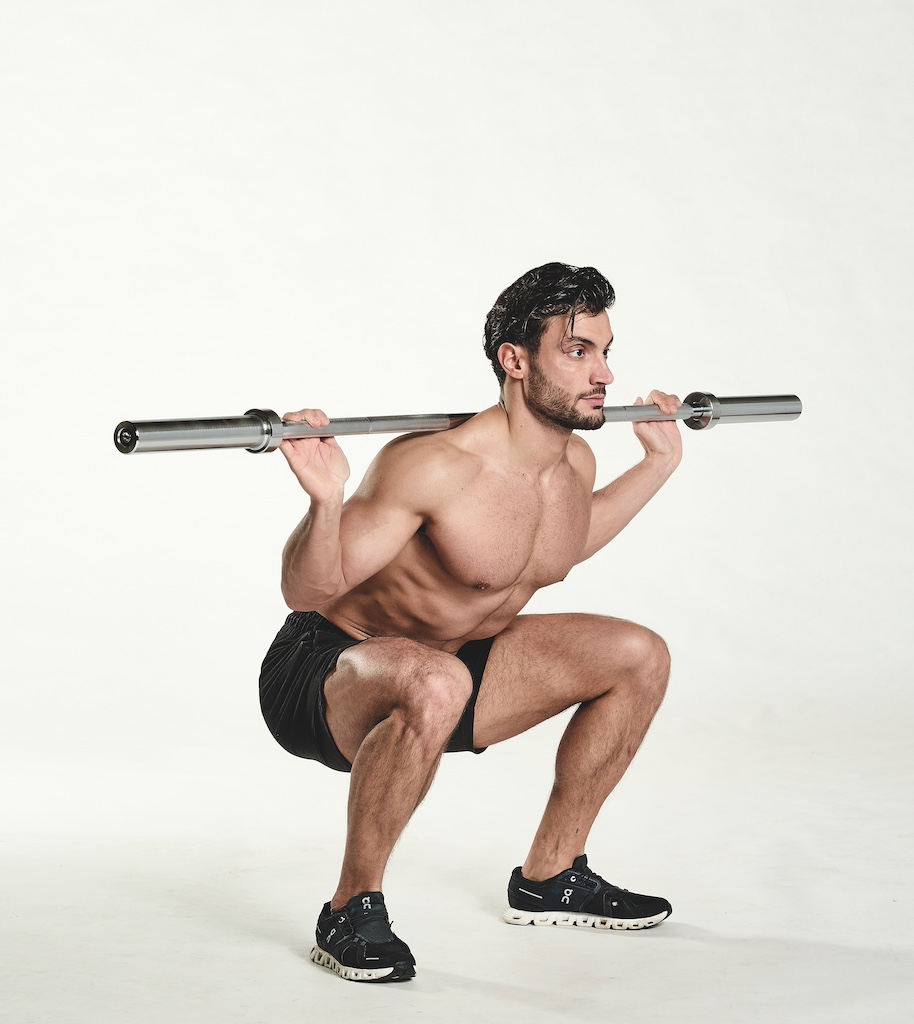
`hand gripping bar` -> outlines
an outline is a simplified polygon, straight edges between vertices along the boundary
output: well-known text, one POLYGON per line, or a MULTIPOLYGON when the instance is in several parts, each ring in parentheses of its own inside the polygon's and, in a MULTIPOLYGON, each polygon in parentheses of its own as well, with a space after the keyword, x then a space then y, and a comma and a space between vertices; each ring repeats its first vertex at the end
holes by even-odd
MULTIPOLYGON (((272 409, 251 409, 241 417, 144 421, 122 421, 114 430, 114 443, 122 454, 218 448, 243 448, 253 453, 275 450, 286 439, 366 434, 445 430, 463 423, 476 413, 361 417, 331 419, 329 426, 316 428, 297 422, 284 422, 272 409)), ((687 427, 696 430, 708 429, 718 423, 784 421, 798 418, 802 410, 801 400, 795 395, 774 395, 719 398, 708 392, 690 393, 675 414, 664 414, 654 405, 604 407, 604 422, 638 422, 664 420, 682 420, 687 427)))

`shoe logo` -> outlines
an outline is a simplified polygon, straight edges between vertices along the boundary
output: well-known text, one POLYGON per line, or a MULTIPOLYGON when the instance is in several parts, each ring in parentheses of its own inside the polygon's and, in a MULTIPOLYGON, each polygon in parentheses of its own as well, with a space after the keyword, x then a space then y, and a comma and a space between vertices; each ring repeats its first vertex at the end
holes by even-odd
POLYGON ((327 941, 329 942, 332 938, 336 931, 336 930, 335 926, 329 933, 327 936, 327 941))
POLYGON ((561 902, 567 905, 570 905, 570 898, 573 894, 573 890, 566 888, 562 897, 561 902))
POLYGON ((371 898, 368 896, 362 898, 362 903, 363 909, 367 911, 371 909, 371 898))

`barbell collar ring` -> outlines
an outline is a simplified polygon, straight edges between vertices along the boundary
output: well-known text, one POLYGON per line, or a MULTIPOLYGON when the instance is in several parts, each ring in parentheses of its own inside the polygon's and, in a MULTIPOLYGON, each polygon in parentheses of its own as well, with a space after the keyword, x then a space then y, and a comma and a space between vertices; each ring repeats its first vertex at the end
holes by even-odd
POLYGON ((712 393, 695 391, 687 395, 683 403, 683 408, 691 407, 694 411, 691 415, 684 418, 684 424, 692 430, 701 430, 710 428, 719 420, 721 407, 720 401, 712 393))
POLYGON ((272 451, 279 447, 284 438, 284 423, 275 411, 270 409, 250 409, 244 414, 246 418, 254 418, 261 424, 262 436, 259 443, 246 448, 248 452, 255 454, 272 451))

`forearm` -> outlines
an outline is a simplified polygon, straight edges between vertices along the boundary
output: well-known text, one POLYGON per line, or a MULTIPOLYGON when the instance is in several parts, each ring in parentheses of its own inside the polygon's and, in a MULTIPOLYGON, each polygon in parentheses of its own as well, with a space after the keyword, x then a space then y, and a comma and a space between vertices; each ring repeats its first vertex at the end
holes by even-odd
POLYGON ((582 562, 607 544, 638 514, 667 481, 678 465, 678 459, 657 455, 647 455, 644 459, 610 484, 594 493, 591 522, 586 545, 581 557, 582 562))
POLYGON ((312 610, 326 603, 344 587, 340 525, 344 498, 341 489, 339 494, 331 499, 319 502, 312 501, 311 508, 293 532, 285 546, 282 559, 282 592, 287 605, 294 610, 312 610))

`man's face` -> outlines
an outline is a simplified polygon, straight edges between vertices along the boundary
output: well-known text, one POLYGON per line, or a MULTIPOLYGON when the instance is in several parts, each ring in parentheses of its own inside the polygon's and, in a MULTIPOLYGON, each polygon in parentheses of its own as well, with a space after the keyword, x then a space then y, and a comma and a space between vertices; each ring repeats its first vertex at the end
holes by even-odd
POLYGON ((598 429, 604 422, 602 411, 606 388, 614 380, 606 360, 613 337, 608 315, 604 310, 597 315, 579 314, 575 316, 573 335, 569 316, 554 317, 549 321, 541 339, 537 357, 531 357, 525 394, 528 407, 541 418, 566 429, 598 429))

